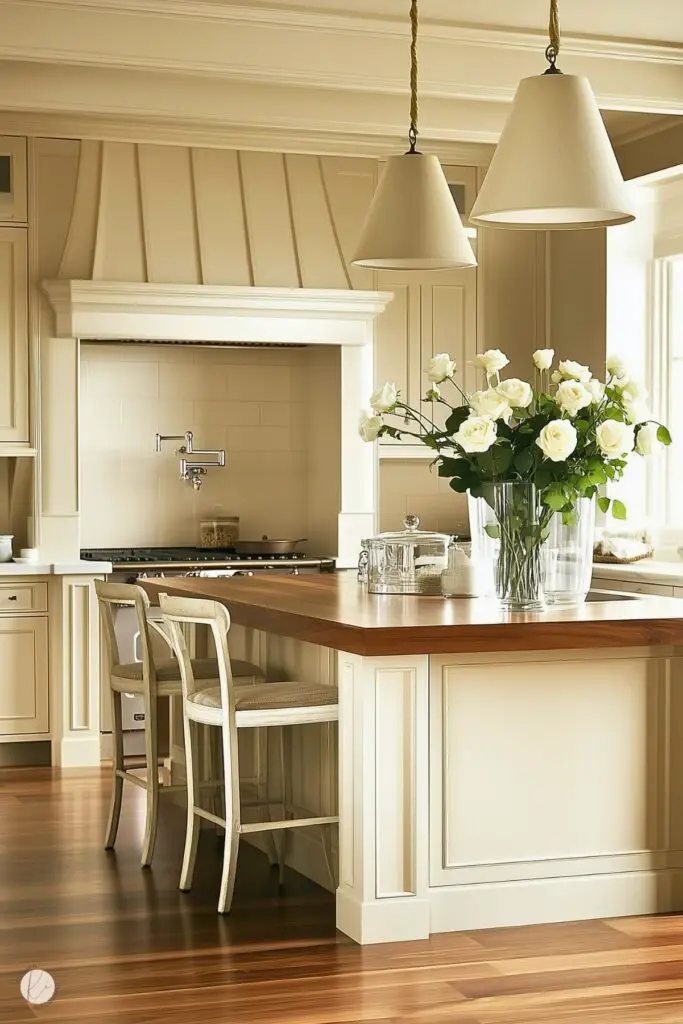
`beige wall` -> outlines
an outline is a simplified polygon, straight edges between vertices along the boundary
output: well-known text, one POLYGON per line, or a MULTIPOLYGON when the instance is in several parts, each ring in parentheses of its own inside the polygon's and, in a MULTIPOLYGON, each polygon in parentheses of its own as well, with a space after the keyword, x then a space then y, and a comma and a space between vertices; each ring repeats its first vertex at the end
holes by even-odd
POLYGON ((82 546, 171 545, 196 544, 198 518, 221 503, 227 514, 240 515, 242 537, 305 537, 308 525, 308 480, 304 397, 307 350, 239 350, 150 345, 118 346, 98 343, 81 345, 81 435, 82 439, 81 496, 82 546), (167 442, 161 454, 155 452, 155 433, 181 433, 194 430, 196 447, 227 449, 227 467, 209 470, 200 492, 178 479, 179 459, 173 453, 180 442, 167 442))

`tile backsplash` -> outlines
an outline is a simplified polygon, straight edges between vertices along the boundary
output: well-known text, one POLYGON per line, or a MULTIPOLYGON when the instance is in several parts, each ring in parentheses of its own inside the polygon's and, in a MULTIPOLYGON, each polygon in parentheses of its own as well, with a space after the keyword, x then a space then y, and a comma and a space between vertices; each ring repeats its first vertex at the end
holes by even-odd
POLYGON ((199 519, 221 505, 225 514, 239 515, 242 538, 306 536, 307 519, 307 433, 305 425, 306 349, 240 349, 86 343, 81 345, 81 546, 190 545, 197 543, 199 519), (209 469, 199 493, 179 478, 179 457, 173 453, 182 442, 166 442, 162 453, 155 452, 155 434, 181 434, 192 429, 196 448, 226 449, 226 467, 209 469))

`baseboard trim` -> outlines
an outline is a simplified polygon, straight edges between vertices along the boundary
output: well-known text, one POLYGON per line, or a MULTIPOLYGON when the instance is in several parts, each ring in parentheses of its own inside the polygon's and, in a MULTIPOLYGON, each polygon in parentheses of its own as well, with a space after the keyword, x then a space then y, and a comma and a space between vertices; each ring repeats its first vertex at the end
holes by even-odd
POLYGON ((364 903, 358 902, 351 891, 340 888, 336 894, 336 927, 359 944, 371 944, 429 939, 430 931, 430 900, 415 896, 391 898, 364 903))
POLYGON ((683 869, 668 868, 613 874, 601 874, 434 888, 428 890, 431 909, 431 933, 445 932, 642 915, 683 910, 683 869))
POLYGON ((65 768, 74 767, 99 767, 101 762, 100 741, 100 735, 90 735, 82 737, 67 736, 52 742, 52 765, 65 768))

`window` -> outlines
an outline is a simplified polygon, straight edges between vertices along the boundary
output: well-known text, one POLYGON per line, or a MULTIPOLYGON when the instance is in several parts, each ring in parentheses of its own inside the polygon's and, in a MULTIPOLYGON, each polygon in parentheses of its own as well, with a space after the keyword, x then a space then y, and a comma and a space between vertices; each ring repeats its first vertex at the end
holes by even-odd
POLYGON ((656 316, 652 358, 653 414, 669 426, 674 443, 667 451, 665 458, 653 464, 650 492, 652 510, 658 519, 677 532, 683 531, 683 255, 657 260, 655 276, 655 304, 656 316))

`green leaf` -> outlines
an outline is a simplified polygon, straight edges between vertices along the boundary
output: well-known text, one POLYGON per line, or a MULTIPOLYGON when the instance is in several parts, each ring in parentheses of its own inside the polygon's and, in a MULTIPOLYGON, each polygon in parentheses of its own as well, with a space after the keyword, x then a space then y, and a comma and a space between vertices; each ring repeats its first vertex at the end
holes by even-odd
POLYGON ((459 493, 466 493, 469 488, 468 482, 462 478, 458 477, 453 477, 449 482, 449 487, 455 491, 459 493))
POLYGON ((469 417, 470 411, 469 406, 462 406, 455 409, 447 418, 445 422, 445 430, 448 434, 452 434, 456 433, 464 421, 469 417))
POLYGON ((553 511, 560 512, 566 504, 566 499, 561 489, 556 486, 558 485, 554 485, 550 488, 549 488, 543 497, 543 502, 553 511))
POLYGON ((494 444, 489 450, 476 456, 476 460, 482 472, 493 477, 502 476, 507 470, 512 462, 513 452, 508 445, 494 444))
POLYGON ((500 531, 499 526, 495 524, 489 523, 484 528, 488 536, 492 539, 499 539, 500 535, 500 531))
POLYGON ((663 425, 659 425, 657 432, 657 440, 661 443, 667 446, 671 445, 672 439, 669 430, 663 425))
POLYGON ((443 477, 461 476, 466 472, 471 471, 471 467, 468 461, 464 459, 455 459, 444 456, 439 457, 438 476, 443 477))
POLYGON ((514 468, 523 476, 531 471, 535 463, 535 452, 529 447, 521 449, 514 459, 514 468))
POLYGON ((604 466, 599 466, 589 470, 587 478, 591 484, 600 485, 606 482, 607 476, 604 466))
POLYGON ((627 519, 627 511, 625 505, 620 500, 616 499, 612 503, 612 514, 614 518, 619 520, 623 520, 627 519))
POLYGON ((575 511, 571 511, 567 512, 562 512, 562 521, 563 525, 567 526, 571 526, 576 525, 577 521, 577 515, 575 511))
POLYGON ((598 499, 598 506, 600 511, 606 514, 610 507, 612 501, 608 498, 603 496, 598 499))

